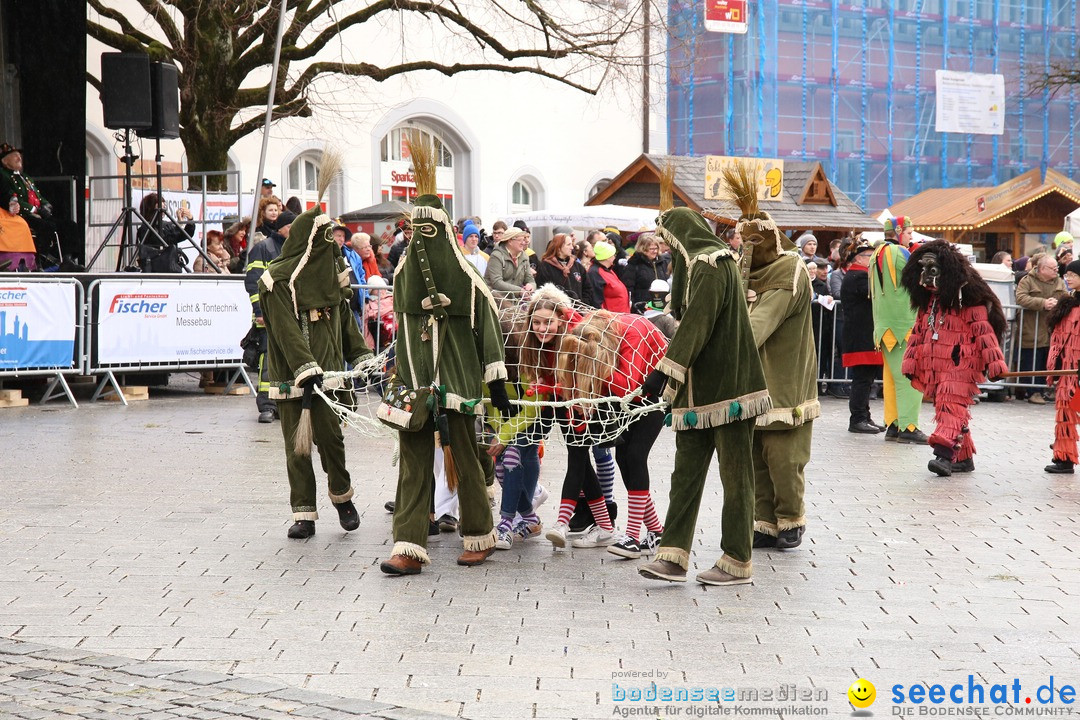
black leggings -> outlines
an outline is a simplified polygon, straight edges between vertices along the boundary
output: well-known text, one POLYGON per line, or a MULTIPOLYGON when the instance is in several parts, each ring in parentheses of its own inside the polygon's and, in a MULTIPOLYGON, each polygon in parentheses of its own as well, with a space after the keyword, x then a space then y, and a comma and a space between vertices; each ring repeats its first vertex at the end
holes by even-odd
MULTIPOLYGON (((643 415, 627 428, 615 450, 615 458, 627 490, 648 490, 650 486, 648 466, 648 456, 664 424, 664 412, 658 410, 643 415)), ((568 464, 561 495, 563 499, 577 500, 583 492, 587 501, 595 501, 604 497, 591 460, 591 448, 568 445, 568 464)))

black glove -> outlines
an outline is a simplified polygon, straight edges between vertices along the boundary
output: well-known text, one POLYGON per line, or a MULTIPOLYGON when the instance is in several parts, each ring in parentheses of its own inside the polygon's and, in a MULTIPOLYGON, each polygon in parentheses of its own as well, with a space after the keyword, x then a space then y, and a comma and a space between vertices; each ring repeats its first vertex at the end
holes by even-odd
POLYGON ((658 369, 654 369, 646 378, 642 386, 642 391, 644 395, 651 397, 661 397, 664 391, 668 378, 663 372, 658 369))
POLYGON ((505 382, 502 380, 494 380, 488 383, 492 406, 499 410, 504 417, 508 417, 512 416, 514 409, 510 401, 505 388, 505 382))
POLYGON ((323 376, 320 372, 319 374, 310 375, 297 383, 300 388, 305 389, 310 386, 315 387, 321 387, 325 378, 323 376))

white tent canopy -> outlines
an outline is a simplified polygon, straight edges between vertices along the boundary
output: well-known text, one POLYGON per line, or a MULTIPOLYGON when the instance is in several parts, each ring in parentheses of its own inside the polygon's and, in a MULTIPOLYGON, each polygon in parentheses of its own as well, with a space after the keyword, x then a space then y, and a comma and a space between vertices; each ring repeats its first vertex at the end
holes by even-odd
POLYGON ((1080 209, 1078 209, 1066 216, 1064 229, 1075 237, 1073 238, 1080 237, 1080 209))
POLYGON ((622 231, 631 232, 655 228, 658 211, 654 209, 614 205, 599 205, 568 208, 558 208, 514 214, 506 217, 505 221, 509 224, 519 220, 524 221, 530 228, 565 225, 576 228, 603 228, 611 225, 622 231))

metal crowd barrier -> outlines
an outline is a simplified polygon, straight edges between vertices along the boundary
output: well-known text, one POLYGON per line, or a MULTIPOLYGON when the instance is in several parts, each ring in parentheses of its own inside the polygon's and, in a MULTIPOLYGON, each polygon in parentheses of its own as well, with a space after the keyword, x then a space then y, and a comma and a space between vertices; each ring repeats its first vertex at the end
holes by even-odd
MULTIPOLYGON (((0 284, 74 286, 74 339, 72 356, 68 365, 50 364, 4 369, 0 365, 0 385, 5 377, 52 376, 40 405, 64 395, 71 405, 77 408, 77 403, 64 376, 81 374, 86 353, 85 294, 82 284, 72 278, 54 277, 44 274, 17 273, 0 275, 0 284)), ((19 326, 18 313, 14 305, 0 302, 0 353, 4 353, 20 342, 29 341, 31 329, 27 326, 25 313, 19 326), (23 332, 20 340, 19 327, 23 332)))
MULTIPOLYGON (((1045 357, 1043 357, 1043 366, 1039 367, 1039 355, 1033 350, 1031 357, 1023 362, 1021 358, 1021 329, 1025 322, 1031 322, 1036 338, 1049 311, 1033 312, 1014 304, 1002 304, 1008 327, 1002 342, 1002 352, 1011 371, 1032 371, 1045 369, 1045 357)), ((840 300, 836 300, 832 312, 822 309, 823 322, 831 322, 832 332, 830 345, 825 345, 827 333, 819 332, 816 339, 818 355, 818 384, 848 384, 852 381, 842 364, 841 339, 843 331, 842 308, 840 300), (831 353, 832 364, 822 361, 823 353, 831 353)), ((1038 378, 1012 378, 993 381, 990 385, 1008 388, 1041 391, 1048 387, 1044 377, 1038 378)), ((1048 343, 1043 350, 1048 351, 1048 343)))

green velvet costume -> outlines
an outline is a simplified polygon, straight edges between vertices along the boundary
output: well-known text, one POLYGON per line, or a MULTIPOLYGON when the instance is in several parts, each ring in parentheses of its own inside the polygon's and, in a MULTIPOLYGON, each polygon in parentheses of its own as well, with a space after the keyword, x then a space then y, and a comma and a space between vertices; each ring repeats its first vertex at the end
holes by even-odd
POLYGON ((804 469, 810 458, 813 419, 820 415, 816 378, 818 364, 811 323, 812 290, 806 265, 795 252, 784 250, 784 238, 766 212, 742 221, 737 226, 748 248, 744 261, 750 320, 773 405, 772 409, 756 419, 753 459, 755 479, 755 530, 775 537, 779 531, 805 526, 804 469))
POLYGON ((769 410, 772 405, 754 340, 735 256, 727 245, 712 233, 702 216, 686 207, 666 211, 658 221, 658 231, 673 250, 671 312, 682 320, 657 368, 670 378, 664 397, 671 402, 672 426, 676 432, 676 453, 665 529, 655 558, 687 567, 707 472, 714 454, 718 457, 723 493, 721 549, 724 553, 715 566, 736 577, 749 577, 752 571, 753 475, 751 460, 754 419, 769 410))
MULTIPOLYGON (((281 252, 259 279, 259 297, 268 336, 267 364, 270 381, 270 398, 277 401, 284 440, 294 520, 317 520, 315 477, 310 456, 296 453, 293 440, 301 417, 302 381, 325 372, 344 371, 346 358, 354 365, 371 355, 349 307, 350 292, 347 266, 333 238, 331 220, 316 207, 296 217, 281 252)), ((354 491, 345 464, 344 443, 339 418, 317 395, 312 401, 311 416, 314 441, 328 479, 330 500, 340 504, 351 499, 354 491)), ((346 378, 325 379, 322 389, 342 401, 347 401, 352 389, 346 378)))
MULTIPOLYGON (((394 274, 394 310, 397 318, 396 375, 399 382, 415 389, 436 384, 441 390, 458 478, 458 496, 461 514, 460 527, 466 550, 484 550, 493 547, 496 539, 474 425, 474 412, 482 406, 484 383, 506 379, 503 340, 495 302, 481 275, 464 257, 442 203, 434 194, 417 197, 412 214, 413 240, 394 274)), ((418 432, 399 432, 400 460, 393 529, 393 555, 406 555, 426 564, 430 561, 426 550, 431 502, 435 431, 434 424, 418 432)))

